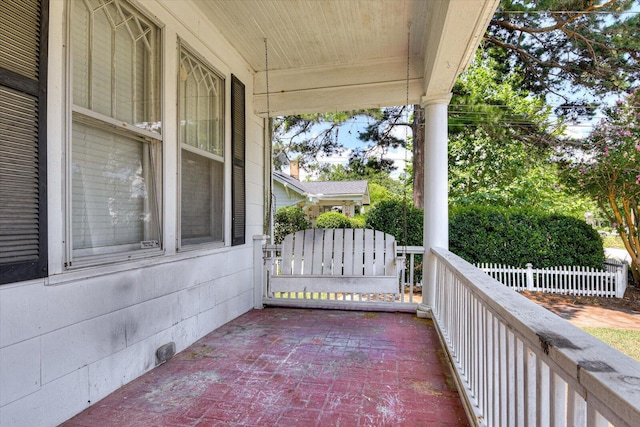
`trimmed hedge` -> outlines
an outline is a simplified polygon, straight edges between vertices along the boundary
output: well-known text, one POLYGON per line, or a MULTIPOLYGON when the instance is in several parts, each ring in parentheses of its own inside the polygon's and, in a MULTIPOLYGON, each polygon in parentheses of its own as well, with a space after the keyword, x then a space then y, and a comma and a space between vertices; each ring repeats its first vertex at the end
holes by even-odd
POLYGON ((277 210, 274 220, 274 242, 277 244, 281 243, 286 235, 297 231, 306 229, 311 227, 311 223, 307 219, 304 211, 300 208, 292 206, 284 207, 277 210))
POLYGON ((407 201, 406 204, 401 200, 384 200, 380 202, 368 212, 365 224, 366 228, 378 230, 391 234, 395 237, 398 244, 402 246, 407 245, 421 246, 423 239, 423 211, 413 206, 412 201, 407 201), (406 207, 406 224, 407 238, 408 244, 404 240, 404 228, 405 230, 404 211, 406 207))
MULTIPOLYGON (((604 254, 602 240, 597 231, 580 219, 556 214, 549 215, 545 213, 514 208, 499 208, 480 206, 465 206, 451 209, 449 221, 450 250, 471 263, 496 263, 518 267, 523 267, 530 262, 536 268, 563 266, 585 266, 597 268, 603 268, 604 254)), ((366 227, 386 232, 395 236, 399 245, 404 245, 403 239, 404 229, 403 212, 404 206, 402 201, 387 200, 381 202, 369 211, 366 222, 366 227)), ((407 206, 407 229, 408 245, 422 245, 423 229, 423 212, 408 202, 407 206)))
POLYGON ((583 221, 572 217, 513 209, 495 208, 473 206, 451 210, 450 219, 450 250, 471 263, 496 263, 519 267, 523 267, 530 262, 536 268, 563 266, 587 266, 597 268, 603 268, 604 256, 602 240, 597 231, 583 221))
POLYGON ((366 219, 364 215, 359 215, 349 218, 350 224, 350 228, 356 229, 357 228, 365 228, 365 223, 366 219))
POLYGON ((342 213, 336 212, 326 212, 321 214, 320 214, 316 220, 316 227, 319 228, 331 229, 340 228, 351 228, 351 223, 348 217, 342 213))

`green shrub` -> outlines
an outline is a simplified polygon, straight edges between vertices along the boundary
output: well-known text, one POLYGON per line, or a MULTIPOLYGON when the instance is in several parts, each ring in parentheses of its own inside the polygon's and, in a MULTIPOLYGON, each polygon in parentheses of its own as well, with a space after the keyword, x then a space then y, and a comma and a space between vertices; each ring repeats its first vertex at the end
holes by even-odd
POLYGON ((357 228, 365 228, 366 215, 358 215, 353 217, 349 218, 350 224, 350 228, 356 229, 357 228))
POLYGON ((286 235, 297 231, 306 229, 311 227, 311 223, 306 218, 304 211, 300 208, 292 206, 287 207, 283 207, 277 210, 274 220, 274 240, 276 244, 281 243, 286 235))
POLYGON ((365 227, 372 229, 379 230, 392 235, 396 238, 398 245, 410 245, 421 246, 423 241, 423 211, 413 206, 412 201, 407 201, 406 204, 401 200, 384 200, 380 202, 368 212, 365 227), (405 233, 405 224, 406 230, 407 244, 404 239, 405 233), (406 210, 406 224, 404 217, 405 208, 406 210))
MULTIPOLYGON (((399 246, 422 246, 423 242, 423 210, 415 207, 410 199, 403 203, 402 199, 382 200, 368 212, 365 227, 385 232, 394 236, 399 246), (406 241, 409 243, 405 243, 405 228, 406 230, 406 241), (406 222, 405 219, 405 210, 406 212, 406 222)), ((419 282, 422 280, 422 255, 415 255, 414 281, 419 282)))
POLYGON ((340 228, 350 228, 351 224, 349 218, 345 215, 341 213, 337 212, 326 212, 319 215, 316 221, 316 227, 319 228, 331 229, 340 228))
POLYGON ((513 266, 523 267, 530 262, 537 268, 570 265, 602 268, 604 259, 602 240, 597 231, 583 221, 575 218, 561 215, 549 215, 538 212, 513 209, 472 206, 451 210, 449 231, 450 239, 450 250, 471 263, 498 263, 513 266))

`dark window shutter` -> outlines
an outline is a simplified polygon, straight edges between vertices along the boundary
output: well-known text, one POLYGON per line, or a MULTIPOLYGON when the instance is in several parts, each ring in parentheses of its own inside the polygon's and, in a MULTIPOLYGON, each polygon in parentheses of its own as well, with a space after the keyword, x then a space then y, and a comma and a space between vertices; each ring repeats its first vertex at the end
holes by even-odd
POLYGON ((43 277, 47 276, 46 205, 46 49, 47 45, 48 1, 1 0, 0 6, 1 25, 3 29, 0 33, 0 284, 43 277))
POLYGON ((232 136, 231 140, 232 148, 232 245, 240 245, 245 243, 246 206, 245 183, 245 147, 246 135, 245 112, 245 85, 232 74, 231 81, 231 120, 232 136))

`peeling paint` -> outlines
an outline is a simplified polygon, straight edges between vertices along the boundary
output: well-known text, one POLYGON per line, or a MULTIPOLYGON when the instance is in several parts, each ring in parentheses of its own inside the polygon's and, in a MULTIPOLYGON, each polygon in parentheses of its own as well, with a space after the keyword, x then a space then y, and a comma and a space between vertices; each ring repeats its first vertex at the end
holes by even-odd
POLYGON ((581 348, 577 346, 571 341, 565 337, 549 331, 545 331, 537 334, 540 341, 541 347, 544 353, 548 355, 551 347, 573 349, 577 350, 581 348))
POLYGON ((606 363, 601 361, 578 361, 578 368, 586 370, 590 372, 615 372, 615 369, 606 363))

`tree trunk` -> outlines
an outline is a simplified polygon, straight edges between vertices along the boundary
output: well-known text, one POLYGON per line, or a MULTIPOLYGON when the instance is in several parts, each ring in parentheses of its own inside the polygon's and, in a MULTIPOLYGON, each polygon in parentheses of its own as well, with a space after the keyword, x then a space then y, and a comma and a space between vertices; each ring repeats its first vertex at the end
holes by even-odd
POLYGON ((413 203, 415 207, 424 208, 424 152, 425 134, 424 109, 417 103, 414 107, 414 119, 411 125, 413 140, 413 203))

